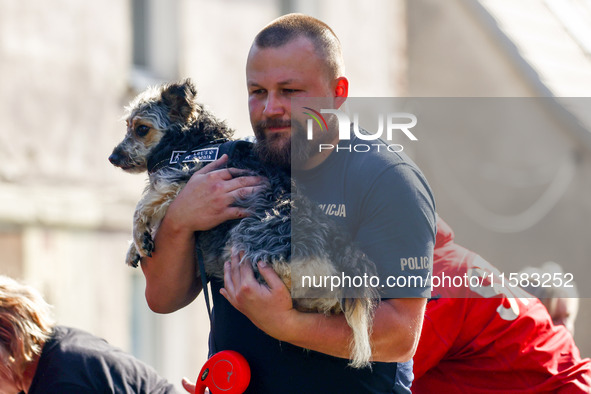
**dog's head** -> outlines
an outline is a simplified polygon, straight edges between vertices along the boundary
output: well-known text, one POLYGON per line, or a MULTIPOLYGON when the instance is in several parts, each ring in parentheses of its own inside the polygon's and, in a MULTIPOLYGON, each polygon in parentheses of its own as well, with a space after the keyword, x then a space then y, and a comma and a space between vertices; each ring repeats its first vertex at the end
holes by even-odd
POLYGON ((168 129, 176 125, 181 126, 189 125, 197 119, 203 109, 196 101, 196 90, 191 81, 188 79, 180 83, 173 83, 151 88, 135 97, 126 108, 126 116, 127 131, 123 141, 116 146, 108 160, 114 165, 128 172, 142 172, 147 170, 148 159, 153 150, 159 143, 168 129))

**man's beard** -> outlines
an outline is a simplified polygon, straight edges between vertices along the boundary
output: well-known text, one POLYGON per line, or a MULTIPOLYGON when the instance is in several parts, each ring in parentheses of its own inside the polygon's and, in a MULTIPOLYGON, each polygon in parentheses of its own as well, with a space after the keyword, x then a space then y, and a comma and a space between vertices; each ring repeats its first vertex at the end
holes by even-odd
POLYGON ((289 170, 290 168, 299 169, 303 168, 310 158, 319 152, 319 144, 324 143, 332 142, 333 136, 325 131, 315 134, 320 135, 312 140, 307 140, 307 129, 299 122, 295 120, 289 120, 272 119, 259 122, 253 127, 256 138, 254 149, 260 160, 265 164, 277 166, 285 170, 289 170), (278 134, 265 135, 265 130, 269 127, 291 127, 291 138, 278 134))

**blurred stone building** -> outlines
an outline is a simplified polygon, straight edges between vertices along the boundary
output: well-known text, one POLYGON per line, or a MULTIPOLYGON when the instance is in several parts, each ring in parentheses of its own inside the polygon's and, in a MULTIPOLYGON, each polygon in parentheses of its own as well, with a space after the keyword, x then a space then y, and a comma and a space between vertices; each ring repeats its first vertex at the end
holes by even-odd
POLYGON ((591 342, 585 334, 591 324, 591 296, 587 282, 591 277, 591 248, 588 224, 591 219, 591 47, 591 3, 583 0, 528 0, 516 2, 501 0, 460 0, 454 1, 421 0, 407 2, 407 95, 414 97, 444 97, 448 102, 468 97, 465 113, 476 112, 484 101, 493 106, 502 104, 508 109, 506 122, 495 119, 499 126, 491 134, 488 125, 427 133, 414 156, 434 190, 438 213, 454 228, 457 242, 477 252, 504 272, 517 272, 525 266, 538 266, 547 261, 555 261, 574 276, 582 298, 574 338, 584 356, 591 357, 591 342), (528 124, 523 127, 509 124, 511 106, 529 106, 528 124))
MULTIPOLYGON (((209 326, 202 298, 180 312, 159 317, 147 309, 143 294, 144 282, 140 271, 126 267, 123 263, 129 240, 133 210, 144 188, 145 176, 127 174, 111 166, 106 157, 124 134, 123 107, 129 99, 148 85, 190 76, 196 84, 202 101, 237 129, 239 135, 250 134, 246 98, 244 66, 251 40, 261 27, 282 13, 297 10, 328 17, 331 4, 312 1, 150 0, 83 2, 74 0, 24 1, 1 0, 0 5, 0 116, 4 121, 0 133, 0 229, 0 272, 23 280, 39 288, 54 307, 58 322, 84 328, 154 365, 160 373, 178 385, 182 376, 194 377, 207 357, 207 334, 209 326)), ((349 8, 339 17, 327 18, 350 48, 349 63, 364 85, 356 94, 394 95, 401 80, 400 63, 404 39, 402 25, 391 24, 391 17, 403 21, 403 3, 383 1, 377 9, 366 9, 360 2, 348 1, 349 8), (353 14, 376 21, 362 36, 347 28, 353 14), (376 67, 386 78, 378 80, 366 73, 362 62, 370 57, 376 58, 376 67), (386 32, 384 40, 366 41, 368 37, 377 37, 386 32)))
MULTIPOLYGON (((124 132, 123 105, 149 84, 189 77, 195 81, 202 101, 243 135, 250 134, 246 97, 244 66, 251 40, 261 27, 280 14, 296 11, 319 17, 331 25, 342 41, 352 97, 427 96, 503 97, 584 96, 591 92, 590 56, 551 6, 557 2, 537 0, 519 2, 472 0, 373 0, 369 3, 358 0, 143 0, 88 2, 72 0, 0 0, 0 190, 0 273, 22 279, 39 288, 54 306, 58 322, 84 328, 154 365, 162 375, 178 385, 182 376, 195 377, 206 356, 208 322, 202 298, 177 313, 157 317, 145 306, 143 275, 123 264, 130 237, 132 213, 145 183, 144 175, 130 175, 112 167, 106 159, 124 132), (531 38, 543 35, 543 49, 531 38)), ((587 129, 561 124, 561 134, 547 137, 560 148, 561 155, 551 155, 548 145, 502 145, 503 138, 496 139, 495 153, 485 149, 477 134, 450 155, 416 146, 410 152, 425 172, 436 193, 439 213, 455 228, 459 241, 506 270, 514 262, 535 265, 547 260, 570 261, 576 269, 588 262, 591 251, 585 224, 591 219, 590 148, 587 129), (554 205, 536 222, 512 232, 502 231, 451 192, 450 172, 468 192, 464 197, 479 202, 481 211, 495 211, 506 216, 526 209, 547 184, 572 154, 572 179, 554 205), (521 175, 542 180, 530 188, 505 180, 517 164, 521 175), (486 167, 465 162, 464 151, 478 151, 486 167), (523 159, 516 164, 505 159, 516 154, 523 159)), ((582 301, 579 325, 591 322, 589 303, 582 301)), ((584 355, 591 355, 591 343, 584 337, 576 339, 584 355)), ((447 136, 450 141, 463 139, 461 134, 447 136)), ((537 136, 521 135, 526 142, 537 136)))

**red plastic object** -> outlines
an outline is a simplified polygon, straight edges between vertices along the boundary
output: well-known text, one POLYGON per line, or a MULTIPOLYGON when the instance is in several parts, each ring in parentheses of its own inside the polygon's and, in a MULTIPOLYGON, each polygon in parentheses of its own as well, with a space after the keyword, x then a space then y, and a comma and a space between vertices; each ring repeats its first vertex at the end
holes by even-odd
POLYGON ((217 353, 210 358, 204 365, 201 370, 197 380, 195 394, 204 394, 207 387, 211 394, 241 394, 245 391, 249 384, 251 375, 248 363, 244 357, 236 351, 226 350, 217 353))

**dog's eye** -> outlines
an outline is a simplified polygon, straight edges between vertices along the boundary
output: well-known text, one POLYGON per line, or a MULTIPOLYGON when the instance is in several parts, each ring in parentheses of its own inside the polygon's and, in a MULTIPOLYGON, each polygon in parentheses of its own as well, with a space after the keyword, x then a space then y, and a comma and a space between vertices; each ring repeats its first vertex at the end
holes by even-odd
POLYGON ((147 135, 150 129, 148 126, 144 125, 141 125, 136 128, 136 133, 139 137, 143 137, 147 135))

